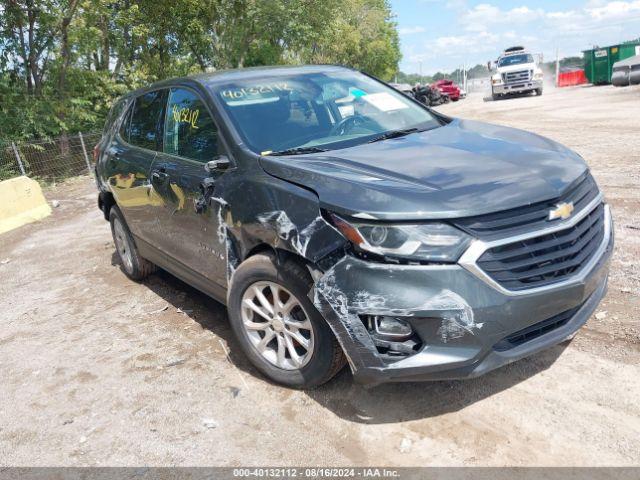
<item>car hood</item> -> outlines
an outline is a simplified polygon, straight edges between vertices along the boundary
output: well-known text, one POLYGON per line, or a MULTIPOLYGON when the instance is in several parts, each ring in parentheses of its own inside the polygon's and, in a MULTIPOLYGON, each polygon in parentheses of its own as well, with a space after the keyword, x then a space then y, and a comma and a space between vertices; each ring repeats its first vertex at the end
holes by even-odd
POLYGON ((398 138, 317 154, 271 157, 261 157, 260 162, 266 172, 274 176, 305 187, 316 192, 323 207, 352 217, 392 220, 409 220, 464 217, 504 210, 558 197, 587 169, 583 160, 575 153, 557 143, 538 135, 507 127, 466 120, 454 120, 443 127, 398 138))

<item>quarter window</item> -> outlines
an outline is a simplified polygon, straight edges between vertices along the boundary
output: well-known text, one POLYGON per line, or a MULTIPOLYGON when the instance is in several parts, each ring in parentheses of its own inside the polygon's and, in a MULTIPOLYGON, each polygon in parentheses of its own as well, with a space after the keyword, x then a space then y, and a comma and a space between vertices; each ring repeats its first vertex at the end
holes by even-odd
POLYGON ((120 127, 120 136, 127 142, 129 142, 129 129, 131 114, 133 107, 133 102, 129 106, 125 114, 120 127))
POLYGON ((207 162, 215 158, 217 154, 217 129, 204 104, 196 94, 186 89, 173 88, 170 92, 167 108, 164 133, 164 152, 170 154, 202 162, 207 162))
POLYGON ((163 107, 163 91, 158 90, 144 94, 136 98, 129 127, 129 136, 128 141, 133 145, 151 150, 161 150, 160 120, 163 107))

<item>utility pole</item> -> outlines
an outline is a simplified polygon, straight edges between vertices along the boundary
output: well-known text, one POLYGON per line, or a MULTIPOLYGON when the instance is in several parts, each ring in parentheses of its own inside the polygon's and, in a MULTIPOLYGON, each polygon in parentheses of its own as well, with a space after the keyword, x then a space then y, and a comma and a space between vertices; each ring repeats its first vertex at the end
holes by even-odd
POLYGON ((466 85, 467 73, 466 64, 466 60, 463 64, 462 81, 462 86, 463 90, 467 91, 466 85))
POLYGON ((557 46, 556 51, 556 59, 555 86, 558 87, 559 83, 559 49, 557 46))

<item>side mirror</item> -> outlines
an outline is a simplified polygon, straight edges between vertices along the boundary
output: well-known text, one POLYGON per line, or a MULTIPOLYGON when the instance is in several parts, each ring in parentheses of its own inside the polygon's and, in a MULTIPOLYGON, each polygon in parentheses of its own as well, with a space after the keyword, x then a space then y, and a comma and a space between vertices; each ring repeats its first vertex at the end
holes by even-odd
POLYGON ((487 63, 487 68, 490 72, 492 69, 492 63, 493 62, 489 61, 487 63))
POLYGON ((208 173, 212 173, 227 170, 231 166, 231 162, 227 156, 221 155, 215 159, 210 161, 205 164, 205 169, 208 173))

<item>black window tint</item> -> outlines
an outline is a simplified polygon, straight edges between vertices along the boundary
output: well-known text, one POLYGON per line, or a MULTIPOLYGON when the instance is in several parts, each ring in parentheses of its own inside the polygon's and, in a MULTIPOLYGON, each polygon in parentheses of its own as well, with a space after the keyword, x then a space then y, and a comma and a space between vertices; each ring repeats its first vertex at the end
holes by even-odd
POLYGON ((129 143, 146 149, 155 150, 159 148, 159 125, 160 115, 163 110, 163 98, 162 91, 153 91, 136 98, 130 123, 129 130, 129 143))
POLYGON ((203 103, 197 95, 191 91, 183 89, 171 89, 167 107, 164 134, 164 152, 202 162, 207 162, 215 158, 217 154, 217 131, 214 123, 203 103))

